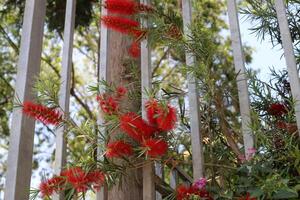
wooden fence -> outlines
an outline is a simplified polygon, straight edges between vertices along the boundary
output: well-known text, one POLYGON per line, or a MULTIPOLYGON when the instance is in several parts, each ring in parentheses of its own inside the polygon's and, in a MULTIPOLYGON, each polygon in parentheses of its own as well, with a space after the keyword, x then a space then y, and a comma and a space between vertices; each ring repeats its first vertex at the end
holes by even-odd
MULTIPOLYGON (((5 200, 15 200, 28 199, 30 188, 30 183, 32 167, 33 144, 35 123, 34 120, 27 118, 17 107, 13 111, 9 153, 8 156, 8 164, 6 177, 5 200)), ((19 59, 15 90, 18 97, 21 102, 33 100, 34 97, 31 90, 34 82, 34 77, 38 75, 41 61, 42 43, 46 5, 46 0, 26 0, 26 5, 22 32, 21 47, 19 59)), ((253 147, 253 136, 249 127, 250 122, 250 108, 249 97, 242 44, 239 26, 238 13, 236 4, 236 0, 228 0, 228 12, 231 37, 235 68, 238 75, 237 80, 242 126, 242 131, 244 140, 245 156, 250 155, 246 152, 253 147)), ((192 76, 188 76, 188 93, 190 112, 191 138, 192 144, 193 166, 193 177, 188 176, 183 170, 178 167, 171 169, 170 186, 175 189, 179 179, 191 183, 195 180, 205 176, 204 171, 204 161, 202 147, 201 128, 199 108, 199 101, 197 85, 197 80, 192 76)), ((67 0, 62 61, 60 97, 59 100, 60 105, 67 114, 69 111, 70 85, 75 17, 76 0, 67 0)), ((296 102, 296 116, 298 129, 300 127, 300 89, 298 73, 296 65, 292 42, 287 20, 285 4, 283 0, 275 0, 275 6, 280 27, 281 37, 293 96, 296 102)), ((144 167, 143 172, 143 200, 148 200, 161 199, 169 193, 164 188, 165 182, 162 169, 159 163, 153 163, 144 167)), ((151 49, 149 49, 147 40, 143 40, 141 44, 141 77, 142 89, 151 88, 151 49)), ((60 127, 56 132, 55 174, 59 174, 66 162, 66 143, 63 136, 64 127, 60 127)), ((107 56, 110 42, 107 27, 101 27, 100 74, 100 79, 106 80, 107 68, 107 56)), ((190 34, 189 27, 192 22, 192 9, 190 0, 182 0, 182 12, 185 34, 190 34)), ((186 62, 187 66, 193 66, 195 63, 195 56, 187 52, 186 55, 186 62)), ((103 190, 97 194, 97 200, 103 200, 107 199, 107 192, 103 190)), ((63 198, 59 195, 55 195, 54 199, 58 200, 63 198)), ((142 3, 150 4, 150 0, 141 0, 142 3)), ((143 21, 141 25, 147 27, 147 21, 143 21)), ((101 13, 105 15, 107 11, 104 7, 101 13)), ((143 95, 142 102, 146 99, 143 95)))

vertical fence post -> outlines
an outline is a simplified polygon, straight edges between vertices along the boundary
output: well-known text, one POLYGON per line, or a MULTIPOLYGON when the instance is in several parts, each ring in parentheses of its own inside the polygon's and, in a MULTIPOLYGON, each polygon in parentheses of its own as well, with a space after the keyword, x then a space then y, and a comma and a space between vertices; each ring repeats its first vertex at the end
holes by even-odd
MULTIPOLYGON (((199 95, 197 87, 196 78, 192 74, 188 74, 188 85, 189 107, 190 113, 191 135, 192 150, 193 166, 193 175, 194 181, 204 176, 204 163, 202 137, 200 132, 201 124, 200 118, 199 101, 199 95)), ((182 0, 183 24, 184 22, 184 32, 187 36, 191 33, 189 29, 192 21, 192 15, 191 0, 182 0)), ((195 56, 187 51, 186 54, 186 62, 187 66, 192 67, 195 65, 195 56)))
MULTIPOLYGON (((100 39, 100 53, 99 51, 100 57, 100 62, 98 72, 98 80, 100 81, 105 80, 103 81, 107 81, 107 75, 108 55, 109 41, 108 36, 109 31, 106 26, 103 26, 101 22, 100 39)), ((108 198, 108 193, 106 185, 105 186, 101 188, 101 190, 96 193, 96 200, 107 200, 108 198)), ((107 10, 103 5, 101 8, 101 15, 107 15, 107 10)), ((104 123, 103 118, 102 116, 98 116, 98 124, 102 124, 104 123)), ((99 91, 100 93, 105 91, 99 91)), ((98 154, 100 155, 100 153, 98 150, 98 154)), ((106 130, 102 130, 100 131, 104 131, 106 130)))
MULTIPOLYGON (((145 120, 146 116, 145 107, 145 102, 147 99, 147 97, 144 91, 147 90, 151 89, 151 83, 152 85, 151 76, 152 71, 151 66, 151 51, 148 45, 148 39, 145 39, 141 41, 141 78, 142 100, 142 115, 145 120)), ((143 200, 155 200, 155 185, 154 176, 155 174, 154 165, 151 161, 143 167, 143 200)), ((142 27, 147 28, 149 23, 145 20, 143 20, 142 23, 142 27)), ((140 3, 146 4, 150 5, 150 0, 140 0, 140 3)))
MULTIPOLYGON (((34 100, 34 95, 32 89, 34 83, 34 79, 39 73, 40 69, 43 33, 44 22, 46 7, 46 0, 27 0, 25 7, 20 51, 18 67, 16 80, 15 95, 21 102, 34 100)), ((20 108, 14 108, 13 112, 12 121, 13 126, 11 128, 10 144, 8 156, 5 192, 4 200, 14 200, 29 199, 30 183, 32 166, 33 146, 35 121, 26 117, 22 112, 20 108)))
POLYGON ((228 13, 230 28, 231 37, 233 53, 235 69, 235 71, 237 74, 237 81, 239 101, 240 109, 240 113, 242 121, 242 129, 246 160, 251 154, 247 152, 249 152, 254 145, 253 136, 250 126, 251 125, 250 106, 250 102, 248 88, 244 59, 244 55, 243 51, 238 18, 238 13, 236 4, 236 0, 228 0, 228 13))
MULTIPOLYGON (((71 74, 72 62, 73 46, 74 34, 75 18, 76 4, 76 0, 67 0, 66 7, 65 17, 64 32, 64 38, 62 60, 61 79, 61 83, 59 95, 59 104, 61 108, 64 112, 66 117, 70 116, 69 115, 70 90, 71 74)), ((55 163, 54 170, 56 175, 59 175, 66 162, 66 143, 64 135, 65 129, 68 127, 63 126, 56 129, 56 142, 55 163)), ((63 191, 59 194, 55 194, 52 198, 56 200, 60 199, 64 199, 63 191)))
POLYGON ((282 42, 283 49, 288 71, 293 98, 295 101, 295 108, 296 120, 298 129, 298 133, 300 137, 300 88, 299 75, 295 58, 294 53, 292 40, 288 22, 287 19, 286 12, 286 8, 283 0, 275 0, 275 5, 279 26, 280 30, 280 34, 282 42))

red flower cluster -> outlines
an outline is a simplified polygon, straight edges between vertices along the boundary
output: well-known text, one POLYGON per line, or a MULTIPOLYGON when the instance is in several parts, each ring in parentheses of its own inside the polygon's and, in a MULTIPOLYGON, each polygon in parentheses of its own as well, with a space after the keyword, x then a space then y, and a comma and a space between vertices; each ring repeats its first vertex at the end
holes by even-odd
POLYGON ((101 109, 105 114, 112 115, 117 113, 119 108, 119 102, 117 101, 121 100, 119 99, 125 96, 127 92, 127 89, 124 87, 118 87, 113 95, 110 95, 106 93, 101 95, 99 95, 97 96, 97 100, 99 104, 101 109))
POLYGON ((130 55, 135 58, 139 57, 141 53, 140 43, 138 42, 133 42, 130 47, 129 50, 128 49, 130 55))
POLYGON ((54 193, 56 193, 63 189, 63 185, 65 184, 65 179, 61 177, 54 177, 50 179, 48 179, 46 180, 41 182, 39 186, 39 189, 41 193, 43 198, 45 197, 49 197, 50 196, 54 193))
POLYGON ((147 155, 151 157, 156 157, 164 155, 167 151, 168 150, 168 146, 167 142, 161 139, 155 139, 149 138, 151 139, 144 140, 142 143, 142 145, 145 149, 146 147, 147 155))
POLYGON ((114 16, 104 16, 101 18, 103 23, 109 28, 121 33, 128 34, 136 36, 137 35, 141 35, 137 31, 140 25, 139 24, 137 21, 126 18, 114 16))
POLYGON ((149 100, 146 104, 146 108, 147 116, 149 120, 150 123, 158 127, 160 130, 165 131, 169 131, 173 129, 174 129, 177 120, 176 113, 176 109, 168 105, 159 104, 157 101, 158 100, 151 99, 153 100, 149 100))
MULTIPOLYGON (((129 55, 135 58, 136 58, 140 56, 140 43, 138 42, 147 31, 140 28, 140 23, 134 20, 127 18, 116 16, 103 16, 101 19, 104 24, 109 28, 121 33, 126 34, 133 36, 134 36, 135 40, 131 45, 129 49, 128 50, 129 55)), ((152 12, 153 8, 144 4, 138 3, 132 0, 106 0, 105 2, 105 6, 110 13, 115 13, 125 15, 133 15, 137 14, 141 12, 152 12)))
POLYGON ((151 137, 157 130, 155 127, 149 125, 146 121, 142 119, 142 117, 134 113, 130 112, 125 114, 120 117, 120 128, 129 136, 133 139, 138 142, 142 142, 145 139, 147 139, 151 137))
POLYGON ((138 3, 132 0, 106 0, 105 2, 105 6, 110 12, 115 13, 126 15, 134 15, 139 13, 140 12, 149 12, 153 11, 153 8, 144 4, 138 3))
POLYGON ((241 200, 257 200, 257 198, 253 197, 252 198, 248 192, 247 195, 240 198, 238 199, 241 200))
POLYGON ((176 109, 168 105, 164 105, 153 99, 150 99, 146 104, 146 108, 147 116, 149 123, 142 119, 142 117, 134 113, 130 112, 125 114, 120 117, 120 128, 130 137, 136 141, 141 144, 141 145, 145 150, 146 155, 152 157, 156 157, 164 155, 168 151, 168 146, 167 142, 160 138, 155 138, 156 133, 168 131, 172 130, 174 128, 176 121, 176 109))
POLYGON ((132 147, 131 145, 123 141, 114 141, 116 142, 111 142, 107 145, 106 156, 106 157, 111 158, 116 157, 116 158, 124 156, 128 156, 132 155, 133 152, 132 147))
POLYGON ((288 113, 288 109, 287 108, 284 104, 278 103, 274 103, 272 104, 271 104, 267 110, 268 114, 279 117, 283 115, 288 113))
POLYGON ((101 110, 105 113, 109 115, 111 115, 117 112, 118 110, 118 104, 117 102, 113 97, 109 96, 107 98, 107 95, 99 95, 98 97, 97 95, 97 100, 99 103, 101 110))
POLYGON ((38 120, 47 125, 51 124, 53 125, 57 125, 62 121, 63 117, 62 113, 55 109, 51 108, 49 108, 45 106, 28 101, 27 101, 23 103, 23 113, 30 117, 34 118, 34 119, 38 120))
POLYGON ((76 192, 86 192, 90 186, 97 190, 99 190, 104 183, 105 181, 105 177, 104 173, 98 170, 90 171, 91 172, 86 172, 79 167, 75 167, 66 170, 62 172, 60 176, 55 176, 52 178, 45 181, 41 182, 39 187, 42 197, 48 197, 62 190, 69 189, 69 185, 70 186, 76 190, 76 192))
POLYGON ((287 123, 283 121, 277 121, 276 124, 275 124, 277 128, 287 131, 287 132, 292 134, 296 132, 298 129, 296 123, 287 123))
POLYGON ((176 191, 177 193, 177 200, 189 200, 190 198, 191 197, 196 196, 201 198, 202 199, 209 200, 213 200, 213 199, 208 192, 204 189, 200 189, 194 186, 190 186, 190 187, 184 185, 179 185, 176 191))

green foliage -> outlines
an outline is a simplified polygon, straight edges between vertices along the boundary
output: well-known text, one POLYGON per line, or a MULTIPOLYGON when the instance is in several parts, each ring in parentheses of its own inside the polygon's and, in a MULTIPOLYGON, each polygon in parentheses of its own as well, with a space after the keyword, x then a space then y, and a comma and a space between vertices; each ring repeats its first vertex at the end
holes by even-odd
MULTIPOLYGON (((48 26, 49 30, 52 31, 54 30, 61 34, 62 33, 64 29, 64 25, 66 2, 65 0, 50 0, 48 1, 47 2, 46 19, 48 26)), ((96 1, 77 0, 76 17, 75 27, 86 27, 91 23, 93 14, 93 5, 96 1)), ((25 4, 25 0, 3 0, 3 5, 5 5, 4 9, 1 11, 4 13, 8 13, 12 11, 18 12, 16 14, 21 17, 23 16, 25 4)), ((18 24, 19 28, 21 25, 21 21, 19 21, 18 24)))
MULTIPOLYGON (((263 40, 270 38, 272 43, 274 46, 282 43, 280 35, 279 25, 276 16, 276 11, 274 6, 274 0, 246 0, 243 4, 241 13, 246 15, 247 19, 252 22, 253 26, 251 29, 256 35, 259 38, 263 40)), ((300 37, 299 20, 300 20, 299 15, 299 11, 300 0, 287 0, 287 16, 290 30, 297 58, 297 63, 300 63, 300 50, 299 41, 300 37)))

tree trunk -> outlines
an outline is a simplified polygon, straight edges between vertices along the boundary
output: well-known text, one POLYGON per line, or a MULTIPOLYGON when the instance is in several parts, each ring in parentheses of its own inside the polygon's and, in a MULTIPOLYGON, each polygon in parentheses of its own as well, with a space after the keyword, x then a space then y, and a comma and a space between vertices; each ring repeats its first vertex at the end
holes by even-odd
MULTIPOLYGON (((136 74, 130 72, 134 71, 131 65, 126 62, 129 57, 127 51, 129 46, 132 41, 128 36, 109 30, 108 35, 108 42, 107 77, 107 81, 116 85, 124 86, 128 86, 130 82, 130 90, 133 89, 138 90, 135 92, 139 92, 140 88, 140 76, 136 74)), ((108 200, 142 200, 142 169, 135 169, 133 170, 127 171, 127 176, 122 180, 120 184, 115 186, 108 191, 108 200)), ((128 100, 121 106, 127 106, 125 107, 132 111, 137 111, 140 109, 141 101, 137 100, 134 102, 128 100)), ((137 69, 140 69, 139 65, 137 69)))

